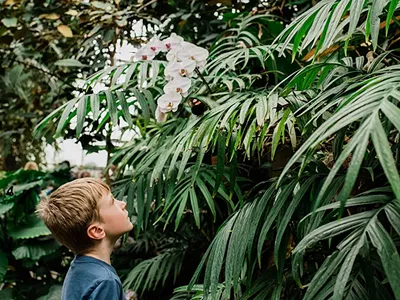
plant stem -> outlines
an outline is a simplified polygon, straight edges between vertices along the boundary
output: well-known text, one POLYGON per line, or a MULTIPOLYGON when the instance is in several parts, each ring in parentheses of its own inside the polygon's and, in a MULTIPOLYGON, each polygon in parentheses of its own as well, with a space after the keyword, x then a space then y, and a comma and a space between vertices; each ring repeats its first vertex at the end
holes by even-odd
POLYGON ((210 87, 205 79, 199 70, 197 66, 195 69, 195 71, 200 78, 207 87, 210 94, 212 94, 212 91, 210 87))

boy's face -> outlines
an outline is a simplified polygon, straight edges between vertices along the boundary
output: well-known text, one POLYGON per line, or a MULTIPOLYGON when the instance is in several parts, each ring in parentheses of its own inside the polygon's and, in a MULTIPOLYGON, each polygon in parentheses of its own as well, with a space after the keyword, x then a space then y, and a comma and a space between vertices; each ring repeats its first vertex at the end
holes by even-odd
POLYGON ((128 211, 124 208, 126 208, 126 203, 122 201, 116 200, 110 192, 108 195, 103 196, 100 202, 99 212, 102 220, 103 226, 107 236, 113 238, 117 239, 124 234, 133 229, 133 225, 128 217, 128 211))

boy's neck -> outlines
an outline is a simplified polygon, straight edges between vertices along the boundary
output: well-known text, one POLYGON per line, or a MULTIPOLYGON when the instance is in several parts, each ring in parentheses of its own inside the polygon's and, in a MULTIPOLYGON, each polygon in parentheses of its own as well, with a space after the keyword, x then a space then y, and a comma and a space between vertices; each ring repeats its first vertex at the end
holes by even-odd
POLYGON ((111 258, 111 253, 113 252, 116 241, 111 241, 107 239, 103 239, 97 246, 87 253, 86 252, 85 256, 90 256, 103 261, 111 265, 110 256, 111 258))

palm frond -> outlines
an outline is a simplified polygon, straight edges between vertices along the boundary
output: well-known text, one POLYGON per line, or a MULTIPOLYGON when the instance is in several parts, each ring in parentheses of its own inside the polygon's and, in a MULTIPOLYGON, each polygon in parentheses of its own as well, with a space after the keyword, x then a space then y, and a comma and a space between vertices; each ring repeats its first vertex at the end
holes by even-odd
POLYGON ((394 11, 398 8, 399 0, 370 1, 356 0, 326 0, 318 3, 314 6, 306 11, 293 21, 277 38, 275 42, 282 47, 279 53, 283 53, 289 43, 293 43, 292 55, 294 60, 296 55, 309 47, 313 48, 315 45, 315 56, 321 53, 338 41, 345 41, 345 50, 351 38, 357 31, 363 32, 367 40, 371 39, 374 49, 376 49, 378 42, 378 37, 381 26, 381 22, 385 21, 382 28, 386 28, 386 34, 390 25, 394 11), (382 13, 385 8, 389 9, 389 13, 385 15, 382 13))
MULTIPOLYGON (((311 156, 313 149, 330 136, 336 134, 341 130, 348 130, 353 124, 357 124, 356 129, 351 131, 352 137, 337 159, 319 194, 317 203, 319 203, 345 160, 352 152, 352 160, 348 170, 344 186, 339 196, 339 201, 345 201, 353 187, 368 146, 371 141, 375 148, 376 154, 388 180, 397 198, 400 199, 400 191, 397 183, 400 179, 396 167, 396 163, 390 149, 390 142, 387 135, 394 135, 400 128, 400 124, 397 113, 399 109, 396 102, 400 100, 398 73, 400 75, 398 66, 392 66, 374 72, 355 85, 350 85, 346 88, 344 93, 327 99, 323 93, 312 101, 319 104, 320 99, 329 100, 324 110, 332 112, 331 116, 316 129, 290 160, 286 166, 281 176, 282 179, 290 167, 304 155, 311 156)), ((308 162, 303 159, 303 166, 308 162)), ((319 118, 320 114, 315 117, 319 118)))
MULTIPOLYGON (((200 228, 201 220, 208 219, 215 222, 218 213, 224 206, 233 211, 236 205, 233 199, 229 195, 229 189, 224 185, 219 185, 215 193, 211 194, 212 189, 216 187, 217 175, 214 169, 203 165, 195 177, 193 167, 188 168, 180 180, 175 179, 177 175, 175 171, 170 179, 166 180, 161 177, 154 183, 151 169, 141 175, 137 175, 134 182, 128 179, 115 183, 118 187, 115 191, 118 198, 126 200, 130 217, 134 216, 135 220, 135 229, 137 233, 147 230, 151 224, 162 223, 165 229, 172 221, 175 225, 175 231, 177 230, 183 218, 193 218, 195 222, 196 226, 200 228)), ((240 189, 237 182, 234 186, 235 191, 240 195, 240 189)), ((229 172, 224 169, 222 177, 229 178, 229 172)), ((242 178, 237 178, 238 182, 242 178)))
MULTIPOLYGON (((207 295, 204 291, 204 286, 200 284, 196 285, 194 285, 190 292, 187 290, 188 286, 182 286, 175 289, 173 297, 169 300, 189 300, 187 299, 196 300, 204 300, 209 299, 209 295, 207 295)), ((224 298, 224 292, 225 288, 224 284, 219 284, 217 288, 217 293, 212 299, 218 300, 222 300, 227 298, 224 298)))
MULTIPOLYGON (((224 281, 226 286, 226 297, 229 297, 232 287, 236 296, 240 291, 240 282, 246 278, 242 276, 252 276, 257 260, 257 253, 260 262, 261 251, 270 229, 277 224, 279 224, 279 236, 275 243, 276 249, 279 249, 282 242, 283 232, 285 232, 292 214, 300 201, 305 199, 305 193, 316 180, 316 177, 311 177, 300 185, 297 181, 290 182, 286 185, 282 185, 278 191, 275 191, 273 184, 264 192, 253 199, 239 209, 222 225, 199 266, 189 286, 190 289, 196 281, 205 261, 207 260, 204 283, 205 291, 210 293, 211 297, 215 294, 219 276, 224 265, 225 273, 224 281), (242 271, 245 263, 250 266, 244 274, 242 271), (291 198, 294 192, 296 186, 294 201, 291 198)), ((282 276, 285 256, 277 255, 276 260, 276 264, 278 268, 278 277, 282 276)))
POLYGON ((168 279, 171 278, 175 281, 180 272, 184 258, 185 251, 177 249, 175 250, 165 251, 165 252, 154 257, 143 261, 133 268, 127 276, 123 283, 124 289, 130 289, 141 293, 153 290, 159 285, 164 286, 168 279))
MULTIPOLYGON (((334 288, 333 299, 342 299, 348 291, 348 281, 355 268, 359 268, 361 265, 355 266, 355 261, 359 255, 363 256, 362 248, 369 247, 369 240, 377 250, 382 264, 385 271, 388 276, 389 282, 397 298, 398 296, 397 284, 395 283, 400 277, 400 273, 396 271, 400 263, 400 258, 395 246, 392 238, 383 226, 378 217, 383 212, 391 211, 396 206, 397 213, 399 207, 396 200, 388 200, 387 195, 375 195, 357 197, 346 203, 346 207, 361 205, 367 203, 374 204, 382 202, 382 198, 386 199, 386 203, 378 209, 374 209, 357 213, 341 219, 333 221, 319 227, 304 237, 296 247, 293 253, 292 265, 293 269, 294 278, 300 285, 300 277, 303 272, 302 262, 306 249, 326 239, 331 239, 335 237, 344 236, 336 247, 337 249, 329 256, 324 261, 310 283, 306 293, 303 299, 314 299, 318 292, 332 276, 336 276, 334 288), (389 265, 389 255, 391 264, 389 265)), ((334 209, 338 214, 340 207, 340 203, 333 203, 321 208, 322 210, 334 209)), ((394 222, 400 221, 396 216, 394 222)))

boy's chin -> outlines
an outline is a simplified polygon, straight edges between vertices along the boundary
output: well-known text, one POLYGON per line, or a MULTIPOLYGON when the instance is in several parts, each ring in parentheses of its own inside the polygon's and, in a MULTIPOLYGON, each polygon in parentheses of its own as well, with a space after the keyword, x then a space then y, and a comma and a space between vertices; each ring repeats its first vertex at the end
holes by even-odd
POLYGON ((124 233, 126 233, 132 230, 134 226, 132 222, 129 222, 130 225, 128 227, 130 228, 124 233))
POLYGON ((128 221, 129 225, 128 223, 127 228, 122 234, 122 235, 127 233, 131 231, 132 230, 134 226, 132 222, 128 221))

